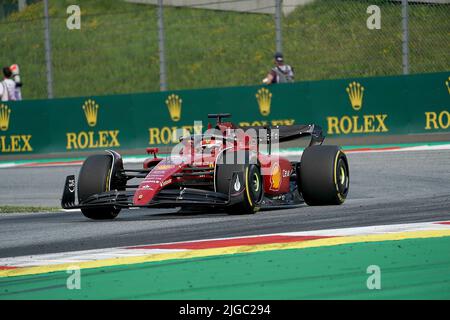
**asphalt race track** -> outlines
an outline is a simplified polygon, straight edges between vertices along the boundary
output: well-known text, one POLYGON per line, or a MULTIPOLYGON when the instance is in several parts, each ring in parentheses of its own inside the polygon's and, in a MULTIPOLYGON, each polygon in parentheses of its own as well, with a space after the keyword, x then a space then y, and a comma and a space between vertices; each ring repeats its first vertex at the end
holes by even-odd
MULTIPOLYGON (((252 216, 231 216, 221 213, 181 213, 176 209, 172 210, 152 209, 123 211, 116 220, 107 222, 87 220, 80 212, 66 212, 47 214, 0 214, 0 257, 8 257, 100 248, 238 236, 373 225, 444 220, 450 220, 450 150, 369 153, 349 153, 351 187, 349 196, 344 205, 336 207, 304 207, 288 210, 265 211, 252 216)), ((26 168, 0 169, 0 205, 25 205, 58 206, 66 174, 78 174, 79 167, 67 167, 26 168)))

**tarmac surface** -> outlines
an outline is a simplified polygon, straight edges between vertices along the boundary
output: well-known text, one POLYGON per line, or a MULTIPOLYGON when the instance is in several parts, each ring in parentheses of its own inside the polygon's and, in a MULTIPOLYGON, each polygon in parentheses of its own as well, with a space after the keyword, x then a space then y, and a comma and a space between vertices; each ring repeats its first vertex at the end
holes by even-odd
MULTIPOLYGON (((90 221, 79 212, 65 212, 45 214, 0 214, 0 257, 8 257, 134 245, 276 233, 362 226, 380 225, 413 222, 450 220, 450 150, 433 150, 433 151, 357 153, 348 154, 350 169, 350 192, 346 202, 340 206, 316 207, 303 206, 295 209, 266 211, 250 216, 232 216, 222 213, 180 213, 178 209, 155 209, 123 210, 115 221, 90 221)), ((79 166, 65 167, 24 168, 0 169, 0 205, 59 206, 65 175, 78 174, 79 166)))

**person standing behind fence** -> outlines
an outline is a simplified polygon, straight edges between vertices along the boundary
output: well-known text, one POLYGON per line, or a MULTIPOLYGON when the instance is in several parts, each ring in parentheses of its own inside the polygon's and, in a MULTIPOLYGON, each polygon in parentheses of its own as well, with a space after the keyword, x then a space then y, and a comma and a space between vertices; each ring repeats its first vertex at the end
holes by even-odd
POLYGON ((15 93, 15 99, 18 101, 22 100, 22 96, 21 89, 23 85, 21 81, 20 74, 20 70, 18 65, 17 64, 13 64, 10 68, 12 73, 12 79, 15 83, 15 90, 14 95, 15 93))
POLYGON ((16 85, 14 81, 12 79, 11 81, 12 73, 9 67, 4 67, 3 70, 4 79, 0 84, 0 93, 1 101, 14 101, 16 100, 15 95, 15 89, 16 85))
POLYGON ((274 57, 274 62, 275 66, 268 74, 263 80, 263 83, 268 85, 278 83, 286 83, 294 81, 294 69, 290 65, 284 64, 284 59, 282 53, 277 52, 274 57))

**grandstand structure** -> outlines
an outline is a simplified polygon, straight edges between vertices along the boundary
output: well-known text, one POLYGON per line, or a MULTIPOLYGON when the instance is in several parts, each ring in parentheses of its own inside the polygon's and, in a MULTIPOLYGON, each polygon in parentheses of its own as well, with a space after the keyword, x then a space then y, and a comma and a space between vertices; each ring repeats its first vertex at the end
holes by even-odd
MULTIPOLYGON (((163 6, 186 7, 206 9, 226 11, 248 12, 251 13, 274 14, 276 9, 273 0, 255 0, 251 1, 247 0, 163 0, 163 6)), ((297 7, 311 3, 317 0, 282 0, 282 10, 284 15, 286 16, 293 12, 297 7)), ((408 0, 409 3, 447 4, 450 4, 450 0, 408 0)), ((124 0, 127 2, 145 4, 158 5, 158 0, 124 0)), ((395 2, 402 2, 402 0, 392 0, 395 2)))
MULTIPOLYGON (((165 6, 186 7, 206 9, 226 11, 231 11, 255 13, 270 14, 275 14, 274 0, 257 0, 253 1, 243 0, 224 0, 220 1, 214 0, 164 0, 163 3, 165 6)), ((315 1, 316 0, 283 0, 283 14, 286 16, 293 12, 298 6, 305 5, 315 1)), ((146 4, 158 5, 158 0, 125 0, 126 2, 146 4)))

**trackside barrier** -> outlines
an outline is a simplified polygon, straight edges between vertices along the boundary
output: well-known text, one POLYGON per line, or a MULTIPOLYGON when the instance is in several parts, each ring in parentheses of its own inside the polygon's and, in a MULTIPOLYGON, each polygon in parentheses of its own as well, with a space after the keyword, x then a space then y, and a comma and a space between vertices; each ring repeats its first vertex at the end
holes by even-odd
POLYGON ((417 75, 330 80, 303 82, 271 86, 256 86, 103 96, 0 103, 0 156, 89 151, 108 148, 131 149, 169 145, 177 142, 182 130, 192 132, 200 130, 194 126, 194 121, 202 120, 206 125, 208 113, 230 112, 233 116, 233 121, 241 126, 264 125, 283 125, 315 123, 321 125, 328 137, 340 137, 440 133, 450 131, 450 72, 417 75))

